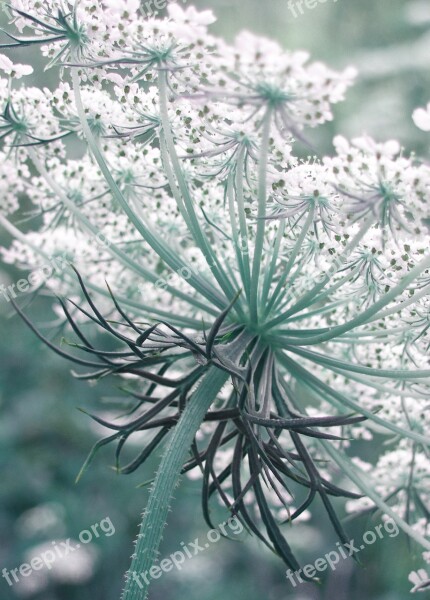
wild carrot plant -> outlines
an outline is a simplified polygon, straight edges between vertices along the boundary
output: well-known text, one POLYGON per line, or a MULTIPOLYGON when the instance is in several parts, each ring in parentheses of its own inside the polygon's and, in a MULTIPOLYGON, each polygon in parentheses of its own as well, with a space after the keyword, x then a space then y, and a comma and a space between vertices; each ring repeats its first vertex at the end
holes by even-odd
MULTIPOLYGON (((315 499, 320 499, 342 544, 349 541, 332 499, 344 498, 348 511, 380 511, 429 552, 429 535, 430 256, 429 251, 430 167, 393 142, 335 137, 333 156, 298 158, 308 146, 309 129, 332 119, 332 105, 342 100, 355 75, 353 68, 337 73, 302 52, 286 52, 275 42, 244 32, 230 45, 207 31, 214 15, 171 4, 166 19, 143 18, 137 0, 10 0, 10 23, 1 44, 11 58, 0 56, 0 138, 1 225, 16 238, 2 253, 5 261, 32 270, 33 277, 1 292, 45 343, 78 366, 77 378, 93 381, 109 376, 123 379, 125 415, 91 415, 111 432, 94 446, 82 473, 102 445, 116 443, 116 471, 126 474, 141 468, 152 453, 164 449, 146 506, 123 593, 124 600, 143 598, 147 591, 135 576, 154 565, 174 490, 182 473, 202 480, 202 514, 212 528, 211 503, 218 500, 294 571, 300 566, 288 541, 288 524, 311 517, 315 499), (42 334, 27 315, 27 300, 43 288, 57 295, 55 326, 69 342, 70 350, 42 334), (57 80, 52 90, 45 86, 43 71, 36 73, 35 86, 23 86, 20 77, 31 75, 32 67, 22 64, 36 48, 57 80), (144 432, 146 440, 135 459, 125 465, 121 459, 129 439, 144 432), (371 465, 360 454, 361 443, 375 439, 381 442, 371 465), (43 268, 55 258, 63 265, 43 278, 43 268)), ((413 118, 425 129, 430 129, 428 112, 420 108, 413 118)))

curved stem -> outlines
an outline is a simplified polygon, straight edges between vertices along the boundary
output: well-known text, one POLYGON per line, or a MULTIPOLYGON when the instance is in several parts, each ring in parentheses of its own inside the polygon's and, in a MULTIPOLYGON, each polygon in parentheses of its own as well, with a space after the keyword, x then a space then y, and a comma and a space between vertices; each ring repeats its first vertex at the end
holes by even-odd
POLYGON ((265 330, 269 329, 284 322, 292 316, 310 306, 314 303, 315 296, 319 294, 331 280, 338 271, 341 266, 344 266, 348 258, 361 241, 373 224, 373 217, 371 216, 365 221, 356 235, 337 258, 324 275, 322 280, 313 288, 308 292, 303 295, 297 303, 265 325, 265 330))
POLYGON ((297 257, 302 247, 304 241, 314 220, 315 210, 311 209, 303 226, 290 255, 284 271, 274 291, 266 310, 266 316, 272 310, 273 306, 279 295, 285 288, 285 284, 291 271, 294 266, 297 257))
POLYGON ((314 375, 308 370, 304 368, 296 362, 279 352, 277 356, 280 363, 284 365, 292 376, 306 387, 317 393, 319 397, 323 396, 327 401, 339 407, 347 407, 358 413, 364 415, 370 420, 390 431, 413 440, 421 444, 425 447, 430 447, 430 439, 412 430, 405 429, 379 416, 343 394, 337 391, 314 375))
MULTIPOLYGON (((96 140, 88 124, 81 96, 79 85, 79 77, 76 68, 72 68, 72 81, 76 107, 82 128, 89 147, 108 185, 113 196, 136 229, 163 261, 174 271, 178 271, 187 266, 178 253, 168 246, 161 237, 154 232, 140 219, 137 216, 125 199, 113 177, 96 140)), ((219 296, 217 290, 212 287, 208 282, 196 273, 192 273, 188 281, 188 283, 204 297, 221 309, 225 308, 224 302, 219 296)))
POLYGON ((365 323, 371 323, 378 320, 383 319, 399 312, 403 310, 409 306, 416 303, 421 299, 429 295, 430 295, 430 285, 426 285, 420 292, 416 292, 407 300, 405 300, 381 313, 379 313, 374 317, 365 323))
MULTIPOLYGON (((150 313, 154 315, 158 318, 168 319, 177 326, 186 327, 192 327, 198 330, 204 330, 204 325, 202 321, 189 317, 182 317, 160 309, 154 306, 146 304, 138 300, 134 300, 115 294, 116 298, 121 304, 138 312, 150 313)), ((32 249, 34 252, 45 260, 48 265, 52 263, 53 257, 48 255, 39 247, 32 243, 29 237, 18 229, 0 213, 0 225, 13 237, 32 249)), ((110 293, 105 289, 99 287, 88 281, 87 287, 109 299, 111 299, 110 293)), ((76 275, 71 269, 66 269, 63 274, 68 276, 75 281, 76 275)))
MULTIPOLYGON (((169 181, 170 186, 181 213, 185 220, 194 239, 204 256, 207 263, 210 267, 214 276, 225 295, 230 301, 234 298, 237 292, 223 269, 219 260, 207 239, 198 221, 187 182, 185 178, 178 158, 168 112, 167 93, 167 72, 159 72, 158 84, 160 103, 160 113, 162 128, 162 134, 167 152, 163 152, 163 143, 161 146, 163 161, 169 181), (177 186, 169 164, 172 164, 177 181, 177 186)), ((236 312, 240 304, 233 308, 236 312)))
POLYGON ((284 350, 288 351, 303 357, 313 362, 321 365, 331 370, 335 368, 340 371, 346 376, 349 372, 367 375, 371 377, 384 378, 401 381, 413 381, 417 379, 428 379, 430 376, 430 369, 406 370, 395 369, 389 370, 385 369, 368 367, 360 364, 356 364, 344 361, 319 353, 302 349, 294 346, 285 346, 284 350))
MULTIPOLYGON (((290 318, 287 322, 292 323, 310 318, 317 315, 322 315, 328 312, 332 311, 343 304, 346 304, 348 301, 348 299, 342 299, 330 303, 316 309, 302 313, 290 318)), ((282 331, 281 329, 277 331, 282 331)))
POLYGON ((387 505, 376 491, 372 485, 367 482, 369 478, 368 474, 363 472, 343 453, 338 452, 332 445, 325 440, 317 440, 324 448, 327 453, 337 464, 345 475, 386 514, 392 518, 395 522, 404 532, 418 543, 428 550, 430 550, 430 541, 423 536, 398 515, 391 507, 387 505))
MULTIPOLYGON (((67 196, 51 176, 33 149, 29 149, 29 156, 40 175, 44 178, 46 182, 57 196, 62 204, 70 211, 89 233, 96 238, 104 233, 94 226, 77 206, 67 196)), ((124 266, 142 277, 145 281, 156 284, 160 277, 148 269, 132 259, 115 244, 106 244, 106 252, 116 259, 124 266)), ((191 304, 202 311, 217 315, 217 311, 190 295, 177 289, 167 283, 166 288, 172 295, 191 304)))
POLYGON ((270 132, 272 116, 272 111, 269 107, 264 118, 259 165, 258 202, 258 216, 257 229, 253 259, 251 283, 251 292, 250 296, 251 302, 251 318, 254 322, 258 322, 258 295, 260 271, 262 260, 266 222, 267 182, 267 166, 269 151, 270 132))
MULTIPOLYGON (((314 345, 329 341, 334 338, 344 334, 368 322, 372 317, 377 316, 380 310, 388 305, 414 282, 423 271, 427 270, 430 266, 430 256, 428 256, 419 263, 394 287, 360 315, 349 321, 339 326, 333 327, 329 331, 305 340, 306 341, 300 341, 299 345, 314 345)), ((296 340, 292 339, 287 342, 289 344, 295 344, 296 340)))
POLYGON ((122 596, 122 600, 143 600, 147 597, 148 587, 147 578, 143 576, 153 565, 157 557, 158 549, 166 522, 173 493, 178 483, 182 468, 186 461, 193 439, 203 420, 206 413, 229 376, 219 369, 211 367, 201 384, 191 398, 184 411, 170 438, 156 475, 146 509, 145 509, 130 569, 127 574, 127 582, 122 596))
POLYGON ((354 269, 351 270, 339 280, 329 288, 319 295, 317 295, 309 306, 309 307, 324 302, 338 290, 343 287, 345 283, 347 283, 352 279, 359 275, 361 269, 361 265, 357 265, 354 269))
MULTIPOLYGON (((386 394, 390 394, 393 398, 397 397, 404 398, 425 399, 427 396, 423 393, 414 392, 409 389, 404 389, 390 388, 382 384, 378 383, 371 378, 367 377, 362 377, 349 371, 346 373, 339 369, 332 367, 331 370, 335 373, 349 380, 355 381, 365 386, 386 394)), ((405 387, 405 382, 401 382, 402 386, 405 387)))
MULTIPOLYGON (((161 318, 178 327, 191 327, 198 331, 205 331, 205 326, 204 321, 196 318, 184 316, 172 313, 172 311, 164 310, 161 309, 156 306, 147 304, 138 299, 132 299, 122 295, 115 290, 115 297, 119 304, 128 308, 133 309, 134 314, 144 314, 146 321, 148 318, 155 319, 161 318), (148 315, 154 315, 149 318, 148 315)), ((107 289, 103 289, 87 280, 86 286, 90 289, 110 300, 111 296, 107 289)))

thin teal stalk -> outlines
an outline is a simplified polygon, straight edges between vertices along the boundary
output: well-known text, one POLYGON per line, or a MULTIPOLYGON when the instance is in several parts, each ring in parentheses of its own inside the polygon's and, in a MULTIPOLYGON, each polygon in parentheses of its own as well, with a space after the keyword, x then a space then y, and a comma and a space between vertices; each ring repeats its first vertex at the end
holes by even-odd
MULTIPOLYGON (((185 262, 178 256, 178 253, 173 250, 162 240, 160 236, 154 235, 151 231, 135 214, 123 196, 108 167, 88 124, 83 105, 79 87, 79 79, 76 68, 72 68, 72 81, 78 115, 89 147, 113 195, 125 213, 141 235, 164 262, 174 271, 178 271, 182 268, 187 266, 185 262)), ((225 308, 225 304, 219 295, 217 290, 212 287, 209 282, 192 272, 188 282, 191 286, 216 306, 221 309, 225 308)))
MULTIPOLYGON (((179 211, 185 222, 189 231, 198 247, 202 253, 206 261, 210 268, 210 271, 213 275, 223 291, 226 292, 224 284, 217 272, 215 261, 213 259, 213 252, 210 246, 204 237, 200 226, 196 219, 191 219, 185 207, 182 197, 181 191, 178 187, 176 182, 170 161, 170 156, 167 143, 167 137, 164 129, 160 137, 160 150, 163 164, 172 193, 178 207, 179 211)), ((187 197, 190 195, 187 192, 187 197)), ((228 294, 225 295, 229 298, 228 294)), ((180 166, 178 161, 179 169, 180 166)))
POLYGON ((405 333, 410 331, 410 326, 408 327, 401 327, 390 329, 375 331, 370 330, 366 331, 367 330, 360 331, 356 333, 351 333, 347 336, 340 336, 340 341, 346 339, 350 340, 359 341, 360 343, 364 342, 368 338, 374 339, 379 337, 383 337, 398 336, 398 334, 405 333))
POLYGON ((304 240, 314 220, 315 208, 311 209, 299 235, 287 263, 285 270, 280 279, 274 291, 267 307, 266 314, 269 314, 279 294, 283 290, 289 275, 294 265, 301 248, 304 240))
POLYGON ((428 550, 430 550, 430 541, 425 538, 397 514, 391 507, 387 505, 373 487, 373 486, 366 482, 370 479, 366 473, 361 472, 362 476, 359 473, 359 468, 346 456, 344 452, 340 452, 331 444, 325 440, 318 440, 320 444, 331 458, 335 461, 345 475, 368 497, 386 514, 392 518, 396 523, 406 534, 428 550))
POLYGON ((233 182, 234 178, 234 173, 230 173, 227 182, 227 197, 229 205, 230 221, 232 230, 233 240, 237 263, 243 286, 245 290, 245 294, 249 303, 249 295, 250 291, 249 286, 249 279, 247 282, 247 276, 245 270, 245 261, 248 265, 248 270, 249 268, 248 257, 243 258, 242 249, 240 243, 240 238, 236 218, 234 200, 234 186, 233 182))
POLYGON ((287 292, 284 300, 282 295, 277 298, 274 309, 272 309, 272 313, 276 311, 282 311, 287 308, 290 303, 290 296, 298 296, 297 292, 293 292, 293 286, 297 279, 302 274, 303 270, 306 265, 305 261, 300 261, 291 277, 288 281, 288 287, 287 292), (289 292, 291 288, 291 293, 289 292))
POLYGON ((244 257, 244 275, 245 279, 244 284, 247 298, 250 299, 251 281, 250 257, 248 237, 248 232, 244 201, 244 174, 246 149, 244 145, 242 145, 238 153, 235 176, 235 182, 236 200, 238 208, 239 223, 241 242, 240 246, 242 254, 244 257))
MULTIPOLYGON (((223 270, 219 261, 213 249, 209 243, 197 219, 187 183, 185 180, 179 160, 177 155, 168 113, 167 98, 167 71, 160 71, 158 78, 158 85, 160 101, 160 114, 163 134, 166 144, 168 152, 168 156, 164 156, 163 162, 168 165, 170 159, 184 203, 183 204, 177 192, 177 187, 175 183, 172 188, 172 193, 176 194, 176 199, 179 203, 180 211, 185 208, 189 222, 190 231, 196 243, 202 252, 216 279, 227 298, 231 301, 237 293, 223 270)), ((233 308, 236 312, 241 303, 239 298, 239 302, 233 308)))
POLYGON ((162 163, 165 170, 170 188, 179 210, 191 234, 193 230, 193 227, 188 214, 185 208, 180 191, 175 180, 170 162, 166 139, 164 132, 161 133, 159 141, 162 163))
MULTIPOLYGON (((141 302, 131 300, 115 294, 116 299, 123 305, 128 307, 142 311, 149 312, 163 319, 169 319, 176 322, 180 327, 193 327, 198 330, 204 329, 202 322, 188 317, 180 317, 180 321, 171 313, 157 309, 141 302)), ((52 262, 53 257, 50 256, 35 244, 32 244, 28 237, 0 213, 0 223, 8 233, 31 249, 48 263, 52 262)), ((87 287, 110 299, 109 291, 94 285, 89 281, 87 287)), ((64 274, 74 278, 76 277, 75 273, 66 271, 64 274)))
POLYGON ((268 108, 263 121, 263 127, 258 172, 258 212, 257 229, 255 241, 251 280, 251 292, 250 296, 251 304, 251 318, 256 324, 259 318, 258 311, 259 289, 259 285, 261 262, 263 252, 266 223, 267 181, 267 169, 269 150, 270 133, 272 117, 272 109, 268 108))
MULTIPOLYGON (((242 291, 243 287, 242 281, 238 280, 237 273, 234 269, 233 266, 233 262, 227 261, 226 261, 225 265, 225 269, 226 273, 230 276, 230 280, 238 291, 242 291)), ((244 316, 244 309, 241 307, 239 307, 237 312, 242 316, 242 319, 244 316)))
MULTIPOLYGON (((116 298, 120 304, 139 311, 149 312, 160 317, 177 323, 178 325, 186 327, 192 327, 198 330, 203 330, 204 326, 201 320, 194 319, 189 317, 178 317, 168 312, 160 310, 155 307, 148 305, 136 300, 134 301, 125 297, 115 294, 116 298)), ((4 228, 9 233, 15 238, 19 240, 48 262, 52 262, 52 256, 48 256, 43 250, 29 240, 28 236, 23 233, 11 223, 0 213, 0 223, 4 228)), ((94 285, 90 282, 87 282, 87 287, 108 298, 112 297, 107 290, 94 285)), ((75 277, 75 273, 70 269, 70 276, 75 277)), ((68 270, 64 273, 69 275, 68 270)))
MULTIPOLYGON (((133 300, 115 292, 115 298, 121 306, 130 308, 134 310, 134 313, 143 313, 146 318, 146 323, 148 318, 148 313, 154 315, 153 319, 159 318, 167 321, 171 324, 175 324, 181 327, 191 327, 199 331, 205 330, 206 328, 202 319, 199 320, 192 317, 188 317, 174 314, 172 311, 163 311, 155 306, 146 304, 137 299, 133 300)), ((110 299, 111 297, 108 291, 87 281, 86 286, 90 289, 107 298, 110 299)), ((73 273, 76 278, 74 271, 73 273)))
POLYGON ((144 512, 130 569, 127 574, 127 583, 122 595, 122 600, 144 600, 147 596, 149 586, 142 575, 150 570, 157 558, 158 551, 174 491, 178 484, 182 468, 188 457, 190 447, 207 411, 228 378, 227 374, 219 369, 211 367, 200 385, 189 401, 170 437, 151 489, 149 500, 144 512))
MULTIPOLYGON (((332 367, 345 372, 345 377, 347 372, 351 372, 378 378, 386 378, 401 381, 430 378, 430 370, 403 370, 395 369, 393 370, 379 369, 358 365, 326 356, 322 354, 296 347, 285 347, 289 351, 318 364, 322 365, 331 370, 332 367)), ((300 342, 301 346, 304 342, 300 342)))
MULTIPOLYGON (((70 200, 57 183, 55 182, 39 159, 34 150, 30 148, 29 155, 34 165, 60 200, 90 233, 96 237, 104 234, 85 217, 74 202, 70 200)), ((105 248, 107 252, 120 261, 123 265, 139 275, 147 282, 155 284, 160 278, 160 276, 147 269, 134 261, 114 244, 108 244, 105 248)), ((167 284, 166 288, 171 294, 203 311, 213 314, 215 316, 219 312, 187 294, 167 284)))
POLYGON ((343 265, 346 261, 348 257, 359 244, 362 239, 373 224, 373 216, 371 215, 363 224, 356 236, 347 245, 341 254, 336 260, 332 266, 328 269, 328 273, 321 282, 308 292, 293 306, 285 312, 279 315, 264 326, 266 330, 282 323, 295 314, 307 308, 310 304, 312 305, 314 299, 317 294, 324 289, 324 288, 338 270, 339 265, 343 265))
MULTIPOLYGON (((343 299, 341 300, 337 300, 320 308, 316 308, 307 312, 288 319, 288 324, 292 323, 296 323, 298 321, 303 321, 303 319, 308 319, 317 315, 322 315, 327 312, 329 312, 333 310, 337 307, 343 304, 347 304, 348 300, 343 299)), ((283 329, 278 329, 277 331, 282 333, 283 332, 285 333, 289 330, 283 329)))
MULTIPOLYGON (((318 315, 321 315, 325 313, 333 310, 337 307, 343 304, 346 304, 349 300, 342 299, 331 303, 324 306, 290 318, 287 323, 292 323, 318 315)), ((282 333, 282 328, 277 332, 282 333)))
MULTIPOLYGON (((355 318, 339 326, 331 328, 329 332, 306 339, 306 341, 300 341, 300 345, 313 345, 322 343, 339 336, 358 327, 367 323, 373 316, 377 316, 380 310, 386 306, 398 296, 424 271, 430 267, 430 256, 428 256, 419 263, 393 288, 378 301, 355 318)), ((295 344, 294 340, 288 340, 288 343, 295 344)))
POLYGON ((318 294, 308 306, 313 306, 313 305, 324 301, 332 295, 336 291, 341 288, 360 272, 361 268, 361 265, 357 265, 357 266, 345 275, 338 281, 329 288, 319 295, 318 294))
POLYGON ((52 257, 48 256, 43 250, 29 240, 27 235, 22 232, 14 225, 0 212, 0 223, 7 232, 13 237, 17 239, 29 247, 34 251, 41 256, 48 262, 52 261, 52 257))
MULTIPOLYGON (((429 396, 426 396, 424 392, 422 394, 414 392, 410 390, 402 390, 388 387, 384 385, 379 384, 369 378, 363 378, 349 372, 346 375, 344 371, 334 368, 330 369, 336 373, 349 380, 355 381, 363 385, 374 389, 378 391, 392 396, 396 396, 408 398, 424 399, 429 396)), ((405 382, 402 382, 402 386, 404 386, 405 382)))
POLYGON ((286 220, 282 219, 279 225, 274 244, 273 245, 273 250, 272 255, 269 259, 264 278, 262 297, 261 303, 264 311, 274 276, 279 255, 279 251, 285 230, 285 221, 286 220))
POLYGON ((376 320, 382 319, 392 315, 415 303, 422 298, 430 295, 430 285, 426 285, 425 287, 421 289, 419 293, 414 293, 409 299, 404 301, 389 309, 380 313, 374 318, 369 319, 366 323, 370 323, 376 320))
POLYGON ((329 386, 319 379, 309 371, 301 366, 293 360, 279 352, 277 356, 280 363, 283 364, 291 375, 305 386, 317 393, 319 398, 322 394, 327 401, 337 406, 348 407, 386 429, 402 436, 413 440, 421 444, 425 447, 430 446, 430 439, 414 431, 405 429, 380 417, 374 413, 329 386))

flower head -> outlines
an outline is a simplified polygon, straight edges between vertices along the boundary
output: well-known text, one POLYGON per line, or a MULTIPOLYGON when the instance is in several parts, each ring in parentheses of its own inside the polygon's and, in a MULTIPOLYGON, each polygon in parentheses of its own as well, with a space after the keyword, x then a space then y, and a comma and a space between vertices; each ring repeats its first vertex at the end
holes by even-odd
MULTIPOLYGON (((299 566, 282 525, 309 516, 315 498, 320 498, 342 544, 349 541, 332 502, 341 495, 351 510, 388 510, 415 540, 428 548, 425 506, 430 498, 428 443, 430 376, 428 353, 430 345, 429 167, 404 151, 396 141, 380 143, 368 137, 334 140, 335 155, 298 160, 295 143, 305 129, 332 119, 331 105, 341 100, 352 79, 351 69, 338 74, 320 63, 309 63, 306 52, 285 52, 277 43, 243 32, 231 46, 207 32, 213 14, 171 6, 168 19, 142 18, 136 2, 63 2, 57 11, 52 2, 13 1, 16 26, 35 30, 29 38, 10 34, 14 45, 40 45, 58 71, 60 80, 52 93, 35 88, 12 89, 0 78, 1 137, 17 150, 6 155, 9 170, 0 179, 8 184, 7 207, 0 215, 0 221, 17 239, 1 252, 6 261, 29 268, 40 267, 54 256, 64 260, 48 279, 47 288, 62 296, 61 327, 67 334, 70 351, 40 333, 18 306, 17 310, 46 344, 78 365, 80 379, 120 378, 125 386, 121 419, 93 415, 109 432, 90 453, 111 442, 117 443, 116 468, 122 474, 133 472, 172 435, 177 435, 184 448, 168 446, 158 478, 163 490, 173 489, 181 471, 201 476, 203 513, 211 527, 210 502, 215 497, 295 570, 299 566), (14 193, 25 194, 33 229, 25 235, 5 216, 19 209, 14 193), (353 440, 368 440, 377 435, 385 440, 372 464, 365 462, 353 440), (123 449, 139 433, 146 432, 143 447, 131 462, 122 464, 123 449), (67 141, 72 135, 77 143, 72 155, 67 141)), ((169 498, 158 500, 157 487, 150 501, 167 514, 169 498)))

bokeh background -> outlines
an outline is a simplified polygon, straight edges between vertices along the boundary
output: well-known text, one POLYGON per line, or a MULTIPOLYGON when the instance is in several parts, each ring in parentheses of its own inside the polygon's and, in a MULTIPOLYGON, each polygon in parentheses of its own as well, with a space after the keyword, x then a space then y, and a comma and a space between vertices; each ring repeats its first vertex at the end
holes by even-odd
MULTIPOLYGON (((85 552, 72 554, 66 562, 59 561, 52 571, 34 574, 12 588, 0 577, 1 600, 118 600, 140 515, 147 498, 146 488, 137 485, 151 478, 155 461, 133 476, 118 476, 110 467, 113 463, 113 448, 103 449, 78 485, 74 480, 92 444, 100 437, 100 432, 77 407, 92 411, 114 401, 115 392, 105 383, 92 387, 74 380, 68 365, 43 346, 13 312, 5 301, 0 301, 0 536, 0 569, 17 567, 44 545, 70 537, 76 539, 79 532, 109 516, 116 530, 111 537, 100 536, 85 552)), ((212 8, 219 18, 213 29, 230 40, 243 28, 276 39, 287 48, 309 50, 313 58, 325 61, 336 69, 352 64, 360 70, 356 86, 349 92, 345 102, 335 107, 335 121, 310 134, 314 143, 322 152, 330 152, 333 135, 357 136, 365 132, 380 140, 398 138, 406 148, 429 157, 428 136, 415 128, 411 118, 412 110, 430 101, 430 0, 326 0, 295 18, 286 0, 193 0, 197 8, 212 8)), ((253 539, 241 544, 222 540, 185 564, 183 570, 166 574, 152 585, 152 600, 286 600, 290 598, 297 600, 406 600, 409 596, 408 572, 422 566, 420 557, 402 535, 393 540, 387 536, 360 553, 361 565, 343 560, 335 572, 326 574, 320 586, 303 585, 295 589, 286 581, 284 565, 253 539)), ((199 509, 199 483, 186 480, 177 492, 161 554, 165 556, 208 532, 199 509)), ((291 528, 289 538, 305 565, 334 548, 337 540, 320 510, 311 522, 291 528)), ((362 532, 379 524, 379 519, 361 518, 347 521, 351 538, 361 539, 362 532)), ((42 297, 35 302, 34 313, 42 328, 54 317, 42 297)), ((5 265, 0 267, 0 280, 5 282, 17 280, 17 272, 5 265)), ((0 231, 1 244, 9 243, 7 235, 0 231)))

